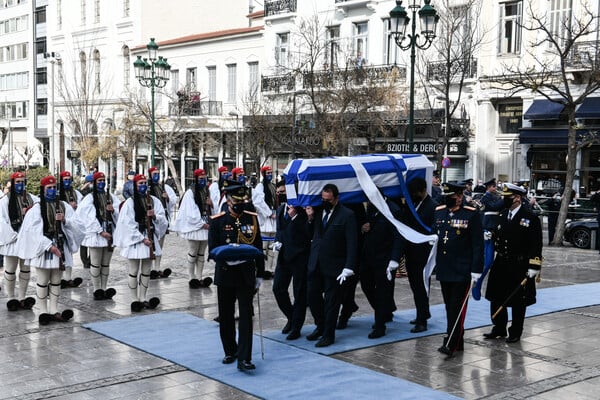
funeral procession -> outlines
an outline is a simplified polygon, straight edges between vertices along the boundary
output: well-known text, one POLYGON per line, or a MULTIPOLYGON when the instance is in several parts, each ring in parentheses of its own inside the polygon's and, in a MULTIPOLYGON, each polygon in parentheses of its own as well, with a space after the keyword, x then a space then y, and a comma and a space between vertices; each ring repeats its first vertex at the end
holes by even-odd
POLYGON ((175 399, 474 399, 595 400, 600 398, 600 89, 600 0, 303 0, 0 0, 0 400, 175 399))

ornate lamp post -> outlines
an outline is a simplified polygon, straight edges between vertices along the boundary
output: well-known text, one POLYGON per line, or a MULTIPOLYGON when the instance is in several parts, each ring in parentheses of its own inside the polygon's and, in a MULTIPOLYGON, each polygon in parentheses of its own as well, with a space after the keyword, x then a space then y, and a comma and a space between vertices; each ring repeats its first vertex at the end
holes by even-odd
POLYGON ((155 143, 156 139, 155 128, 155 88, 164 88, 170 77, 170 66, 167 62, 167 59, 157 55, 159 46, 156 43, 153 37, 147 45, 148 57, 144 58, 137 56, 137 60, 133 63, 136 77, 142 86, 151 88, 151 164, 153 167, 155 160, 155 143))
POLYGON ((413 153, 414 127, 414 79, 415 52, 416 48, 424 50, 430 47, 435 37, 436 27, 439 17, 434 7, 430 5, 431 0, 424 0, 424 5, 421 7, 418 0, 410 0, 408 6, 412 14, 412 18, 411 31, 407 34, 406 29, 411 19, 402 4, 402 0, 396 0, 396 6, 390 13, 391 32, 397 45, 403 50, 410 50, 410 62, 411 66, 410 81, 409 122, 409 147, 413 153), (420 20, 420 33, 417 33, 416 20, 417 12, 420 20))

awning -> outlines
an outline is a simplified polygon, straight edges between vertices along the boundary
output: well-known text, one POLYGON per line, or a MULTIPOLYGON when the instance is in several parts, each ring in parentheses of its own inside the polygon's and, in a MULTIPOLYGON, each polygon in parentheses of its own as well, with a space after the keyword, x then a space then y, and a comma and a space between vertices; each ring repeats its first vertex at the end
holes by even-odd
POLYGON ((568 140, 568 129, 546 129, 526 128, 522 128, 520 131, 519 140, 521 144, 543 144, 566 145, 568 140))
POLYGON ((583 102, 577 110, 575 114, 576 118, 585 119, 600 119, 600 97, 587 97, 583 102))
POLYGON ((524 119, 531 120, 559 120, 560 114, 564 109, 564 105, 545 99, 542 100, 534 100, 532 104, 529 108, 524 115, 524 119))

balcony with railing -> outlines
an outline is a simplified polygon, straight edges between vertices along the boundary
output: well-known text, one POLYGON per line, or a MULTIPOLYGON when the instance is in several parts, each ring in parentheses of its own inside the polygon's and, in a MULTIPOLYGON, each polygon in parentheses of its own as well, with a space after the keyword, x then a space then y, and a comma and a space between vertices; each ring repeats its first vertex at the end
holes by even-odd
POLYGON ((575 43, 567 60, 566 65, 568 68, 575 69, 584 69, 588 70, 597 69, 598 62, 600 58, 600 41, 586 41, 584 42, 579 42, 575 43))
POLYGON ((169 116, 218 116, 223 115, 222 105, 222 101, 196 101, 191 100, 187 101, 169 102, 169 116))
POLYGON ((296 81, 294 76, 290 74, 286 75, 261 76, 261 92, 271 92, 273 93, 290 92, 295 90, 295 85, 296 81))
MULTIPOLYGON (((470 61, 466 61, 465 64, 460 66, 453 64, 450 74, 451 81, 458 80, 462 76, 463 68, 466 68, 464 76, 465 79, 473 79, 477 77, 477 60, 471 59, 470 61)), ((448 63, 444 61, 427 62, 427 81, 440 81, 446 79, 442 79, 448 72, 448 63)))
POLYGON ((297 11, 297 0, 268 0, 264 2, 265 17, 288 13, 292 13, 297 11))
POLYGON ((349 83, 358 86, 365 84, 379 84, 391 79, 394 72, 398 74, 395 79, 406 80, 406 68, 402 66, 386 65, 378 65, 376 66, 367 66, 358 68, 336 69, 323 70, 303 73, 302 78, 302 84, 304 89, 311 88, 333 88, 345 86, 349 83))

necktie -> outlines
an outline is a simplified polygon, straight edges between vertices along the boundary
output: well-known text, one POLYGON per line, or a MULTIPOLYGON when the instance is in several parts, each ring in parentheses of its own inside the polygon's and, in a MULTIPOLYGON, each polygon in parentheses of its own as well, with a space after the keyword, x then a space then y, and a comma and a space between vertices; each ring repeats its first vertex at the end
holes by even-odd
POLYGON ((329 212, 330 211, 324 210, 322 224, 324 229, 326 227, 328 220, 329 212))
POLYGON ((289 215, 287 211, 287 204, 285 204, 283 209, 284 217, 285 220, 289 220, 290 219, 289 215))
POLYGON ((513 216, 512 213, 512 211, 509 211, 508 216, 508 220, 511 221, 513 216))

